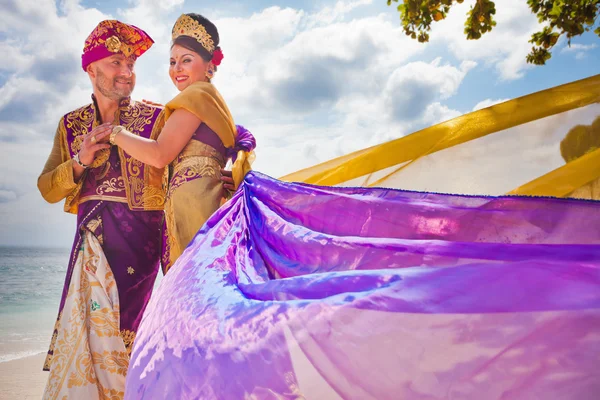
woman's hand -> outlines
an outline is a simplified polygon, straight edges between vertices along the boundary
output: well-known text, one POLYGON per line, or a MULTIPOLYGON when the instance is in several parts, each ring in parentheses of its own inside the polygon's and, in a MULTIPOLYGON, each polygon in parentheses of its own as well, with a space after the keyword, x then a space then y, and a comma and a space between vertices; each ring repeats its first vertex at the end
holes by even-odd
POLYGON ((151 101, 144 99, 142 99, 142 102, 151 106, 160 107, 164 107, 164 105, 162 104, 151 101))
MULTIPOLYGON (((235 190, 235 186, 234 181, 232 175, 232 171, 224 170, 226 169, 221 169, 221 180, 223 183, 223 187, 225 191, 230 192, 234 192, 235 190)), ((229 198, 228 193, 225 193, 225 196, 229 198)))
POLYGON ((85 135, 79 151, 79 160, 84 164, 91 165, 94 160, 96 152, 102 149, 110 148, 110 145, 103 142, 102 140, 110 134, 112 130, 112 125, 109 123, 105 123, 96 127, 89 133, 85 135))

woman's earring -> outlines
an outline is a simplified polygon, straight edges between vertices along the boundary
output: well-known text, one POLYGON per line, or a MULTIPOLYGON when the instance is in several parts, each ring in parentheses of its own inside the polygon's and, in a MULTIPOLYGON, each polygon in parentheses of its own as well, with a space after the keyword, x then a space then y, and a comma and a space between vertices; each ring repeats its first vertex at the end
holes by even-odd
POLYGON ((210 63, 205 75, 209 81, 214 77, 215 71, 215 66, 211 63, 210 63))

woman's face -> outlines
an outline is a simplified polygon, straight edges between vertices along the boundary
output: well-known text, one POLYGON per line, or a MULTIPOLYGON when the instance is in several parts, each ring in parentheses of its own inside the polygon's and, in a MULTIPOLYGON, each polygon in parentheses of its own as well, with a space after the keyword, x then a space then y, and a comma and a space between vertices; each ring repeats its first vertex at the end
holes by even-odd
POLYGON ((171 49, 169 74, 175 86, 181 91, 188 87, 191 84, 198 81, 207 81, 206 74, 209 64, 198 54, 191 50, 176 44, 171 49))

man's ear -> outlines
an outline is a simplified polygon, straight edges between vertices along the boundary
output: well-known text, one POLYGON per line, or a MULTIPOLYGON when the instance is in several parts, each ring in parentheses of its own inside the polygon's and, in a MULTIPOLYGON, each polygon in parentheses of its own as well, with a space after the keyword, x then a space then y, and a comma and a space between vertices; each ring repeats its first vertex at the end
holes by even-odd
POLYGON ((86 69, 86 71, 90 77, 91 78, 95 78, 96 76, 95 70, 94 69, 92 65, 93 63, 89 65, 88 65, 86 69))

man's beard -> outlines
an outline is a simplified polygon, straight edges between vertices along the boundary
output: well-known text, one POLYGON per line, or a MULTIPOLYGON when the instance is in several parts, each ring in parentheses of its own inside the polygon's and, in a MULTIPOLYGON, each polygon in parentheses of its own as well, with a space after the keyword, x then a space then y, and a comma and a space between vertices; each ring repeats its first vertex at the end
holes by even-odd
POLYGON ((133 90, 134 86, 133 79, 121 78, 116 78, 111 81, 105 74, 104 75, 98 67, 96 70, 97 79, 96 77, 96 87, 101 94, 110 99, 117 101, 130 96, 133 90), (116 83, 117 79, 128 80, 131 82, 131 86, 128 88, 117 88, 116 83))

